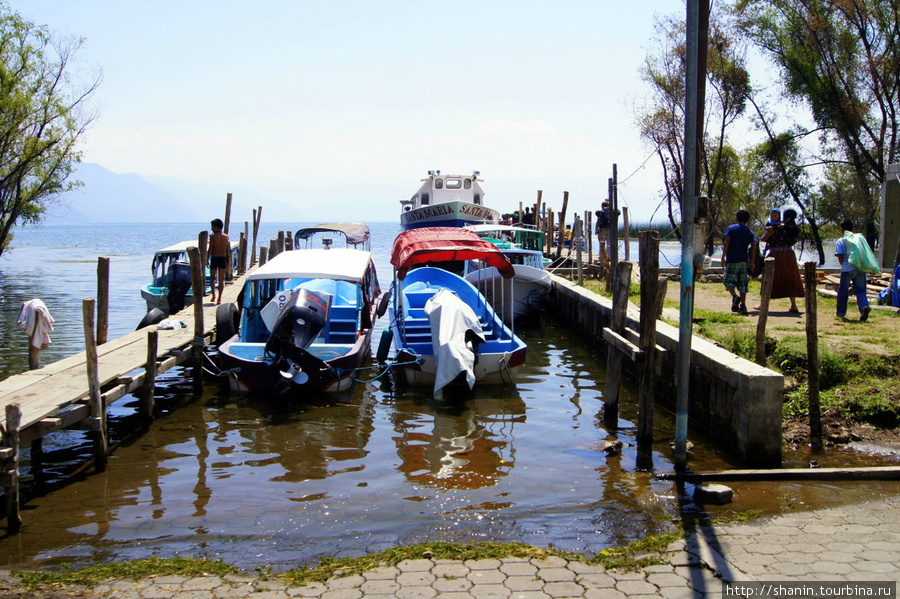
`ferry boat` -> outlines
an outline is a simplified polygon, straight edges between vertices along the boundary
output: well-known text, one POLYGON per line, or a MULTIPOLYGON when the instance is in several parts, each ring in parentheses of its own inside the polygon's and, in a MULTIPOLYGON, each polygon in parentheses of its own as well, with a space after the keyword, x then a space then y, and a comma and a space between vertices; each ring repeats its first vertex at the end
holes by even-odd
POLYGON ((406 383, 415 386, 432 386, 435 398, 441 398, 444 387, 454 382, 465 383, 471 389, 476 384, 513 383, 526 356, 526 346, 501 319, 478 289, 461 276, 465 260, 479 260, 496 269, 506 278, 514 276, 513 266, 495 245, 479 238, 474 232, 459 228, 433 227, 400 232, 394 243, 390 260, 395 270, 388 310, 391 327, 386 333, 397 349, 394 363, 406 383))
POLYGON ((466 225, 483 223, 496 224, 500 222, 500 213, 483 204, 484 193, 480 185, 479 172, 475 170, 472 175, 443 175, 439 171, 428 171, 428 175, 417 192, 408 200, 401 200, 401 225, 403 230, 407 230, 425 227, 462 227, 466 225))
MULTIPOLYGON (((282 252, 247 276, 239 307, 232 303, 218 307, 216 322, 219 367, 228 372, 232 390, 241 391, 284 393, 302 391, 340 392, 351 389, 357 377, 355 372, 369 355, 374 323, 388 306, 377 301, 381 293, 371 253, 366 250, 332 246, 334 235, 343 234, 340 225, 316 226, 316 231, 299 230, 295 238, 309 240, 313 233, 325 234, 322 247, 299 249, 282 252)), ((351 228, 361 232, 360 244, 368 244, 368 228, 362 225, 351 228)))

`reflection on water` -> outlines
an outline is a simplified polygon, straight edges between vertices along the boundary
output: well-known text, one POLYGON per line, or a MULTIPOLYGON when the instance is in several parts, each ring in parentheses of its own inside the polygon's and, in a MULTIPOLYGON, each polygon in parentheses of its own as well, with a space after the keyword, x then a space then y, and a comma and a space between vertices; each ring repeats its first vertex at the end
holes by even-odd
MULTIPOLYGON (((41 480, 31 480, 25 450, 26 500, 21 533, 0 543, 0 565, 6 567, 146 557, 152 555, 220 558, 246 569, 270 565, 276 570, 316 561, 321 556, 354 556, 396 545, 433 540, 518 541, 590 554, 668 526, 677 515, 674 485, 653 479, 652 471, 671 471, 668 444, 673 438, 673 418, 662 409, 655 415, 657 449, 639 469, 634 444, 634 393, 624 389, 618 438, 626 443, 620 454, 607 456, 600 445, 609 436, 600 418, 605 361, 573 340, 569 331, 547 321, 518 331, 530 348, 517 386, 480 388, 471 393, 449 393, 440 404, 415 390, 394 390, 388 380, 360 384, 346 397, 289 404, 258 397, 231 396, 222 380, 211 380, 199 396, 177 368, 164 375, 157 398, 163 413, 142 432, 134 403, 128 397, 110 410, 113 451, 105 473, 82 465, 90 460, 90 444, 82 432, 64 432, 47 438, 47 463, 41 480)), ((2 356, 20 370, 27 353, 8 321, 18 299, 32 295, 54 299, 51 309, 60 324, 53 344, 58 356, 79 348, 80 298, 92 295, 96 248, 37 249, 24 265, 4 256, 0 264, 3 287, 2 356), (36 280, 43 267, 51 279, 36 280)), ((137 291, 152 249, 126 248, 112 263, 114 304, 121 302, 110 336, 131 330, 144 311, 137 291), (122 262, 135 265, 126 277, 114 279, 122 262)), ((783 498, 796 496, 800 507, 842 496, 841 484, 802 485, 802 493, 785 482, 737 486, 734 510, 762 506, 772 511, 782 510, 783 498)), ((692 433, 696 446, 690 464, 697 470, 731 467, 727 456, 692 433)), ((376 241, 376 264, 385 287, 390 276, 386 254, 396 226, 388 224, 376 241)), ((170 233, 170 241, 190 237, 181 230, 170 233)))

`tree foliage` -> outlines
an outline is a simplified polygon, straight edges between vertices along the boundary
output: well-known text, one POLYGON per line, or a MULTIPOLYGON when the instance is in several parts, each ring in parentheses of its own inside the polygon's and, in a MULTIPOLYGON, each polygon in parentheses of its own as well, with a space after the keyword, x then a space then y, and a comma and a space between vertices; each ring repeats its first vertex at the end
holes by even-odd
MULTIPOLYGON (((711 14, 708 39, 705 118, 700 160, 701 180, 698 191, 709 198, 709 216, 705 245, 711 250, 714 236, 722 231, 733 218, 737 194, 732 188, 735 182, 733 178, 740 170, 740 161, 728 141, 729 131, 746 110, 746 98, 750 90, 750 81, 745 65, 744 48, 725 22, 711 14)), ((658 45, 646 58, 640 74, 651 90, 646 105, 638 109, 637 120, 642 138, 654 148, 663 169, 669 221, 678 232, 684 185, 684 144, 686 51, 684 21, 671 17, 657 18, 655 41, 658 45)))
MULTIPOLYGON (((852 197, 860 202, 866 234, 870 241, 874 240, 878 200, 871 181, 884 182, 886 165, 897 161, 900 108, 900 0, 770 0, 766 2, 739 0, 734 4, 742 30, 779 68, 785 91, 789 96, 806 103, 822 133, 824 147, 835 145, 837 150, 833 159, 851 164, 856 192, 852 197)), ((842 214, 849 216, 850 195, 844 201, 848 208, 842 214)))
POLYGON ((68 180, 81 155, 77 148, 78 141, 95 117, 88 110, 88 101, 101 81, 97 75, 84 84, 73 80, 74 60, 83 40, 57 39, 44 28, 23 19, 6 5, 0 2, 0 255, 11 239, 12 229, 17 223, 39 221, 49 203, 77 184, 68 180))

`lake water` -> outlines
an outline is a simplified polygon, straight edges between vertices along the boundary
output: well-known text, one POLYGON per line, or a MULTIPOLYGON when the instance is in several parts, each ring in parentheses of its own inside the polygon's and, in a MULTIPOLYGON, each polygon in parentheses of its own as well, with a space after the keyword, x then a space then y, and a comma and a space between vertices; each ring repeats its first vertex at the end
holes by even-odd
MULTIPOLYGON (((111 406, 110 435, 113 447, 107 471, 97 474, 90 465, 90 442, 81 431, 60 432, 46 439, 47 464, 40 478, 31 478, 25 450, 22 533, 0 541, 0 567, 22 567, 154 556, 218 557, 246 569, 269 566, 279 570, 328 556, 352 556, 397 545, 433 540, 518 541, 590 554, 664 528, 679 514, 675 485, 653 479, 653 471, 671 471, 672 416, 660 409, 655 417, 656 439, 651 463, 638 468, 634 447, 635 389, 624 388, 619 438, 627 444, 620 455, 608 456, 599 447, 609 436, 600 418, 605 359, 582 347, 567 330, 546 319, 532 328, 516 330, 530 346, 516 386, 485 387, 438 402, 416 390, 394 388, 374 367, 349 396, 292 403, 229 394, 226 382, 213 378, 198 395, 178 368, 162 375, 157 398, 162 413, 145 431, 140 427, 132 397, 111 406)), ((202 225, 132 225, 46 226, 22 230, 0 261, 0 379, 27 368, 27 339, 14 324, 23 300, 41 297, 56 320, 52 346, 41 355, 45 364, 82 349, 81 299, 95 296, 97 256, 110 256, 110 338, 132 331, 146 310, 138 289, 148 279, 153 250, 196 236, 202 225)), ((390 283, 389 249, 399 225, 374 224, 373 250, 383 289, 390 283)), ((738 510, 761 505, 777 511, 775 497, 792 483, 770 483, 746 488, 731 507, 738 510)), ((696 445, 691 458, 695 470, 734 467, 726 455, 692 433, 696 445)), ((263 225, 260 245, 281 230, 295 231, 301 224, 263 225)), ((833 483, 814 496, 816 502, 832 501, 840 494, 833 483)))

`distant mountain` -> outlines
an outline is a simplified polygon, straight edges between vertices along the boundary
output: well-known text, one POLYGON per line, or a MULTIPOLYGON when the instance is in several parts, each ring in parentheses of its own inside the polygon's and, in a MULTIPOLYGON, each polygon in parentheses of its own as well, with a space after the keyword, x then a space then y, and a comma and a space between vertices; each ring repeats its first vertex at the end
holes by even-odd
POLYGON ((80 163, 73 178, 84 183, 81 187, 63 196, 60 202, 48 208, 48 220, 64 220, 74 222, 187 222, 206 219, 205 215, 196 211, 192 204, 135 174, 117 174, 99 165, 91 163, 80 163))

